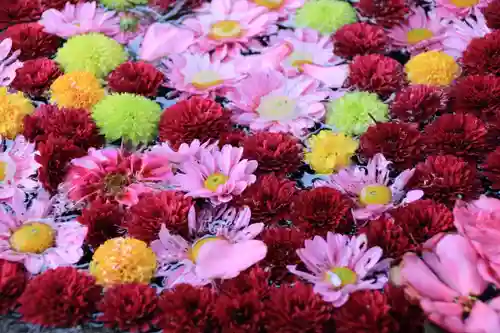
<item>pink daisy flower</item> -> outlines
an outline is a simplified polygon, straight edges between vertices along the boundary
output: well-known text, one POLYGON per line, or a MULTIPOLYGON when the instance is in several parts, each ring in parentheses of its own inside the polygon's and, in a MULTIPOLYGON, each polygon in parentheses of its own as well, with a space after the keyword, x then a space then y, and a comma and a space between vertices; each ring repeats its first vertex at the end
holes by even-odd
POLYGON ((163 224, 159 234, 159 239, 151 243, 151 247, 156 254, 159 265, 157 275, 165 278, 164 283, 167 288, 171 288, 177 284, 186 283, 193 285, 205 285, 216 279, 230 279, 235 277, 245 270, 264 258, 267 253, 267 247, 263 242, 254 239, 263 229, 264 225, 260 223, 250 225, 250 211, 247 206, 239 211, 231 207, 224 206, 217 208, 208 208, 202 211, 197 218, 194 208, 190 209, 189 218, 190 233, 195 241, 189 242, 180 236, 170 234, 163 224), (202 237, 196 236, 208 232, 202 237))
POLYGON ((125 12, 121 12, 119 15, 119 28, 110 35, 115 40, 122 44, 126 44, 138 36, 144 34, 149 25, 151 24, 152 20, 151 18, 145 15, 139 16, 131 13, 125 12))
POLYGON ((50 207, 50 202, 47 194, 40 194, 37 199, 31 203, 30 208, 26 209, 24 202, 25 197, 23 193, 17 192, 12 201, 11 210, 7 210, 4 206, 0 206, 0 259, 17 262, 22 262, 30 273, 36 274, 47 269, 76 264, 83 255, 82 247, 87 231, 86 227, 75 221, 68 221, 61 223, 55 221, 47 214, 50 207))
POLYGON ((268 11, 266 7, 258 6, 246 0, 214 0, 210 3, 205 3, 198 11, 196 17, 186 19, 183 24, 195 32, 197 39, 195 47, 198 51, 205 52, 215 50, 215 58, 222 59, 237 56, 241 49, 248 47, 249 43, 253 41, 255 37, 268 33, 278 18, 278 14, 268 11))
POLYGON ((421 198, 424 193, 420 190, 405 191, 405 186, 414 173, 414 169, 402 171, 393 181, 389 176, 390 171, 389 166, 392 163, 384 158, 383 154, 376 154, 368 163, 367 167, 361 166, 354 166, 340 170, 338 173, 330 175, 326 181, 320 180, 314 183, 315 187, 320 187, 325 186, 334 188, 352 197, 353 200, 357 202, 358 208, 353 210, 353 215, 355 219, 362 220, 374 219, 386 211, 392 209, 400 204, 412 202, 421 198))
POLYGON ((301 8, 304 4, 306 0, 250 0, 256 5, 264 7, 269 11, 277 13, 280 19, 286 20, 288 17, 288 15, 295 13, 297 9, 301 8))
POLYGON ((139 49, 139 59, 144 61, 153 62, 163 57, 173 54, 181 53, 188 49, 195 41, 195 35, 191 30, 184 28, 175 26, 169 23, 154 23, 149 26, 145 33, 139 49))
POLYGON ((190 161, 201 161, 201 151, 207 151, 211 152, 218 148, 217 146, 217 142, 211 143, 208 141, 202 144, 197 138, 189 144, 183 142, 176 151, 172 148, 168 142, 163 143, 153 146, 149 151, 144 153, 144 156, 151 160, 156 160, 161 163, 165 164, 169 163, 177 167, 181 164, 190 161))
POLYGON ((87 156, 72 160, 66 180, 62 185, 63 190, 71 200, 79 201, 84 200, 90 202, 96 199, 107 201, 115 201, 127 206, 137 203, 139 195, 143 193, 153 191, 156 182, 165 182, 172 174, 171 168, 169 164, 162 163, 146 155, 137 154, 128 154, 117 148, 94 149, 90 148, 87 156))
POLYGON ((483 8, 487 6, 490 0, 436 0, 436 12, 440 17, 453 19, 456 18, 463 18, 473 13, 474 8, 483 8))
POLYGON ((23 136, 17 136, 13 142, 9 140, 5 142, 7 149, 0 153, 0 200, 4 200, 12 198, 16 192, 30 191, 36 188, 38 184, 35 180, 30 178, 35 175, 40 165, 35 160, 35 144, 28 143, 23 136))
POLYGON ((316 236, 311 240, 306 240, 303 248, 297 250, 298 255, 310 273, 299 271, 296 266, 286 266, 290 272, 314 284, 314 291, 322 296, 325 301, 332 303, 335 307, 339 307, 346 303, 351 293, 359 290, 370 289, 381 289, 388 280, 386 273, 376 270, 384 263, 379 261, 382 256, 382 249, 378 247, 368 248, 366 235, 350 236, 328 232, 326 239, 316 236))
POLYGON ((276 70, 252 72, 248 77, 239 82, 234 89, 230 90, 225 96, 232 101, 229 105, 234 114, 233 119, 236 123, 247 126, 253 131, 288 132, 298 136, 304 135, 307 128, 313 127, 315 123, 323 118, 325 114, 325 105, 321 102, 329 96, 330 91, 319 89, 319 81, 303 76, 288 78, 276 70))
POLYGON ((12 53, 12 39, 6 38, 0 42, 0 86, 9 86, 15 78, 16 74, 16 70, 22 67, 23 63, 17 59, 20 53, 19 49, 13 52, 12 53))
POLYGON ((44 12, 39 22, 44 28, 45 32, 59 36, 63 38, 68 38, 75 35, 92 32, 103 33, 107 35, 113 35, 120 31, 120 20, 114 11, 107 11, 97 7, 97 2, 81 2, 74 5, 69 2, 67 2, 63 10, 49 9, 44 12))
POLYGON ((255 182, 256 176, 253 174, 257 167, 257 161, 242 159, 243 148, 237 148, 230 145, 224 145, 221 150, 217 149, 213 150, 202 150, 200 153, 200 160, 187 161, 179 166, 180 173, 173 176, 171 184, 188 193, 185 195, 197 198, 206 198, 211 200, 212 204, 217 205, 231 201, 234 195, 239 195, 251 184, 255 182))

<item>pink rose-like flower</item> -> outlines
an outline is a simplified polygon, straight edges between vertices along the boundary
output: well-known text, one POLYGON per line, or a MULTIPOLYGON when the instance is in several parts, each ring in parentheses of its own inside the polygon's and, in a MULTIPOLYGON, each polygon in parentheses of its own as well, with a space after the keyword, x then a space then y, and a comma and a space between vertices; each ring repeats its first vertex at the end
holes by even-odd
POLYGON ((9 86, 15 78, 16 74, 16 70, 22 67, 23 63, 17 59, 20 53, 19 49, 13 52, 12 53, 12 39, 6 38, 0 42, 0 86, 9 86))
POLYGON ((152 62, 169 55, 183 52, 194 43, 195 37, 193 32, 188 29, 175 26, 169 23, 153 23, 147 30, 145 34, 139 50, 139 59, 145 61, 152 62))
POLYGON ((255 182, 256 176, 253 174, 257 167, 257 161, 242 159, 243 148, 237 148, 230 145, 224 145, 221 150, 216 149, 212 150, 202 150, 200 153, 200 160, 192 161, 188 161, 178 166, 181 172, 173 176, 172 180, 172 184, 181 190, 187 192, 187 195, 196 198, 208 198, 215 205, 231 201, 234 195, 239 195, 250 185, 255 182))
POLYGON ((292 273, 314 284, 314 291, 322 296, 326 302, 331 302, 335 307, 339 307, 346 303, 351 293, 362 289, 381 289, 388 280, 386 273, 378 270, 386 265, 383 261, 379 262, 382 256, 382 249, 378 247, 368 248, 368 243, 366 235, 350 236, 328 232, 326 239, 316 236, 311 240, 306 240, 303 248, 297 250, 297 254, 310 272, 308 273, 297 270, 297 266, 287 266, 288 270, 292 273))

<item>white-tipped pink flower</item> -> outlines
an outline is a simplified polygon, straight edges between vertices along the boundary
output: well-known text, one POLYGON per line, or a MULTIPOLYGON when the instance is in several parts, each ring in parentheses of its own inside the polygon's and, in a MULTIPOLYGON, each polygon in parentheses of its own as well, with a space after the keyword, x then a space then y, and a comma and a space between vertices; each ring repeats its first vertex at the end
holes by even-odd
POLYGON ((325 301, 330 302, 336 307, 340 307, 349 299, 349 295, 357 290, 382 288, 388 280, 386 272, 378 272, 377 267, 382 266, 383 262, 379 262, 382 256, 382 249, 378 247, 368 248, 366 235, 350 236, 328 232, 326 239, 316 236, 311 240, 305 240, 305 247, 297 250, 297 254, 305 265, 310 273, 297 270, 296 266, 288 266, 288 271, 314 284, 314 291, 322 296, 325 301))
POLYGON ((6 38, 0 42, 0 86, 7 86, 11 84, 14 79, 16 75, 16 70, 22 67, 23 63, 17 59, 20 53, 19 49, 13 52, 12 53, 12 39, 6 38))
POLYGON ((290 79, 277 71, 269 70, 250 73, 248 77, 239 82, 237 86, 225 95, 231 100, 229 107, 233 112, 233 120, 239 124, 249 126, 252 131, 289 132, 297 136, 303 135, 307 128, 313 127, 316 121, 321 121, 325 114, 325 105, 321 102, 328 97, 329 91, 319 89, 319 82, 313 79, 304 76, 300 76, 290 79))
POLYGON ((452 19, 457 18, 464 18, 472 13, 475 8, 481 8, 486 7, 491 0, 435 0, 436 7, 436 11, 439 16, 452 19))
POLYGON ((139 50, 139 58, 142 60, 152 62, 169 55, 183 52, 194 43, 195 39, 194 33, 188 29, 175 26, 169 23, 153 23, 147 30, 145 34, 139 50))
POLYGON ((364 220, 375 218, 386 211, 391 209, 402 203, 407 203, 415 201, 421 198, 424 193, 420 190, 405 191, 405 186, 413 175, 414 169, 402 171, 396 178, 392 180, 389 175, 390 171, 389 166, 392 163, 384 158, 383 154, 376 154, 368 163, 367 167, 361 166, 354 166, 340 170, 338 173, 329 176, 326 181, 318 181, 314 183, 315 187, 325 186, 334 188, 350 196, 357 203, 358 207, 352 211, 355 219, 364 220))
POLYGON ((230 145, 224 145, 221 150, 202 150, 200 153, 200 160, 196 161, 187 161, 179 166, 180 172, 173 176, 171 183, 179 189, 187 193, 186 195, 196 198, 206 198, 211 200, 212 204, 216 205, 231 201, 234 195, 239 195, 251 184, 255 182, 256 176, 253 174, 257 167, 257 161, 242 159, 243 148, 237 148, 230 145))

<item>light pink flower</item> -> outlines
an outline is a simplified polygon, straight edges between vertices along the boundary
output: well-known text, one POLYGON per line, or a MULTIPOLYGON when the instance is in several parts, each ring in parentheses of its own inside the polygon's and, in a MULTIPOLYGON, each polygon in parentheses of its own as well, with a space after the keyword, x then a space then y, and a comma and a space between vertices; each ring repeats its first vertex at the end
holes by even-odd
POLYGON ((453 19, 456 18, 464 18, 472 13, 475 8, 479 8, 480 9, 486 7, 491 0, 436 0, 436 7, 435 12, 441 17, 453 19))
POLYGON ((326 181, 321 180, 314 183, 315 187, 320 187, 325 186, 334 188, 350 196, 357 202, 358 208, 353 210, 353 215, 355 219, 362 220, 372 219, 393 208, 402 203, 407 203, 415 201, 421 198, 424 193, 420 190, 405 191, 405 186, 413 175, 414 169, 402 171, 393 181, 389 176, 390 172, 389 167, 391 163, 381 154, 376 154, 368 163, 367 167, 361 166, 353 166, 340 170, 338 173, 330 175, 326 181))
POLYGON ((350 236, 328 232, 326 239, 316 236, 311 240, 305 240, 305 247, 297 250, 297 254, 310 272, 308 273, 296 270, 296 266, 287 266, 288 270, 292 273, 314 284, 314 291, 322 296, 325 301, 330 302, 336 307, 342 306, 349 298, 350 293, 365 289, 381 289, 388 280, 387 275, 382 272, 377 272, 377 267, 382 256, 382 249, 378 247, 368 248, 366 235, 350 236))
POLYGON ((278 14, 280 19, 285 20, 289 17, 287 16, 296 12, 296 10, 303 6, 306 0, 250 0, 257 5, 265 8, 269 11, 274 12, 278 14))
POLYGON ((139 59, 142 60, 152 62, 169 55, 183 52, 194 43, 195 39, 194 33, 188 29, 178 27, 168 23, 153 23, 147 30, 145 34, 139 50, 139 59))
POLYGON ((225 96, 232 101, 228 106, 233 112, 233 121, 239 124, 249 126, 252 131, 289 132, 297 136, 305 134, 307 128, 313 127, 315 123, 321 121, 325 114, 325 105, 321 102, 328 97, 330 91, 319 89, 319 81, 303 76, 288 79, 278 71, 269 70, 250 73, 248 77, 239 82, 234 89, 230 90, 225 96))
POLYGON ((16 70, 22 67, 23 63, 17 59, 20 53, 19 49, 13 52, 12 53, 12 39, 6 38, 0 42, 0 86, 9 86, 15 78, 16 74, 16 70))
POLYGON ((242 159, 243 148, 237 148, 230 145, 224 145, 221 150, 202 150, 200 153, 200 160, 196 161, 187 161, 179 166, 180 172, 173 176, 171 183, 179 189, 188 193, 185 195, 197 198, 206 198, 211 200, 212 204, 216 205, 231 201, 234 195, 239 195, 251 184, 255 182, 256 177, 253 173, 257 167, 257 161, 242 159))
POLYGON ((465 238, 456 234, 440 235, 434 237, 424 244, 424 248, 420 258, 414 253, 408 253, 403 256, 400 272, 400 281, 406 288, 408 295, 419 300, 422 308, 428 315, 429 319, 451 332, 500 332, 500 321, 495 309, 498 309, 498 300, 493 301, 489 310, 488 305, 478 300, 477 296, 481 295, 486 288, 488 284, 482 277, 477 267, 478 261, 478 256, 465 238), (469 317, 463 317, 466 313, 469 317))
POLYGON ((39 22, 44 27, 44 31, 64 38, 68 38, 72 36, 91 32, 102 33, 108 35, 114 35, 120 30, 120 20, 114 11, 107 11, 97 7, 97 2, 80 2, 75 5, 67 2, 63 10, 49 9, 44 12, 39 22))
POLYGON ((31 178, 37 171, 40 165, 35 160, 35 144, 28 143, 23 136, 17 136, 15 140, 6 142, 7 149, 0 153, 0 200, 4 200, 12 198, 17 191, 31 191, 39 184, 31 178))
POLYGON ((11 205, 12 211, 0 206, 0 259, 17 262, 22 262, 30 273, 35 274, 47 269, 76 264, 83 255, 82 247, 87 231, 86 227, 75 221, 57 222, 47 214, 51 204, 46 193, 40 194, 38 198, 31 203, 30 208, 26 210, 24 193, 17 192, 12 201, 11 205))
POLYGON ((119 19, 119 26, 118 30, 114 31, 110 36, 117 41, 122 44, 126 44, 138 36, 145 33, 148 26, 152 23, 152 19, 145 15, 140 16, 130 13, 124 12, 118 13, 119 19))
POLYGON ((151 147, 150 151, 143 153, 151 160, 157 160, 158 163, 162 163, 165 165, 169 163, 177 167, 181 164, 190 161, 200 161, 202 151, 209 151, 211 152, 218 149, 217 142, 212 143, 208 140, 202 144, 197 138, 189 144, 183 142, 176 151, 172 148, 168 142, 162 143, 151 147))
POLYGON ((164 182, 172 176, 170 164, 163 163, 146 155, 137 154, 129 154, 117 148, 106 148, 98 150, 90 148, 87 156, 75 159, 71 162, 66 179, 62 186, 62 190, 67 193, 70 199, 79 201, 84 200, 89 202, 98 199, 106 201, 116 201, 126 206, 130 206, 136 203, 140 194, 154 190, 156 182, 164 182))

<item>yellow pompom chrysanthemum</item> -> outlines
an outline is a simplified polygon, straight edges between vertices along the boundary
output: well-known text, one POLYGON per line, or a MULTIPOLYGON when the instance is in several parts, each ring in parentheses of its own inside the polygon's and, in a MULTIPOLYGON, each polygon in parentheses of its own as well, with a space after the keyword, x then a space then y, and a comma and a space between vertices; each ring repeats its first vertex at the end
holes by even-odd
POLYGON ((56 79, 51 86, 51 102, 56 104, 61 107, 74 108, 80 108, 89 109, 101 100, 104 96, 105 92, 97 78, 92 74, 88 72, 73 72, 61 76, 56 79))
POLYGON ((405 65, 405 70, 409 81, 414 84, 422 84, 436 86, 448 86, 460 75, 460 67, 456 62, 453 57, 443 52, 437 51, 429 51, 417 55, 411 58, 405 65))
POLYGON ((23 130, 23 120, 25 116, 32 113, 34 109, 34 107, 28 99, 24 97, 23 93, 20 92, 9 94, 6 87, 0 87, 0 135, 7 138, 12 139, 23 130))

